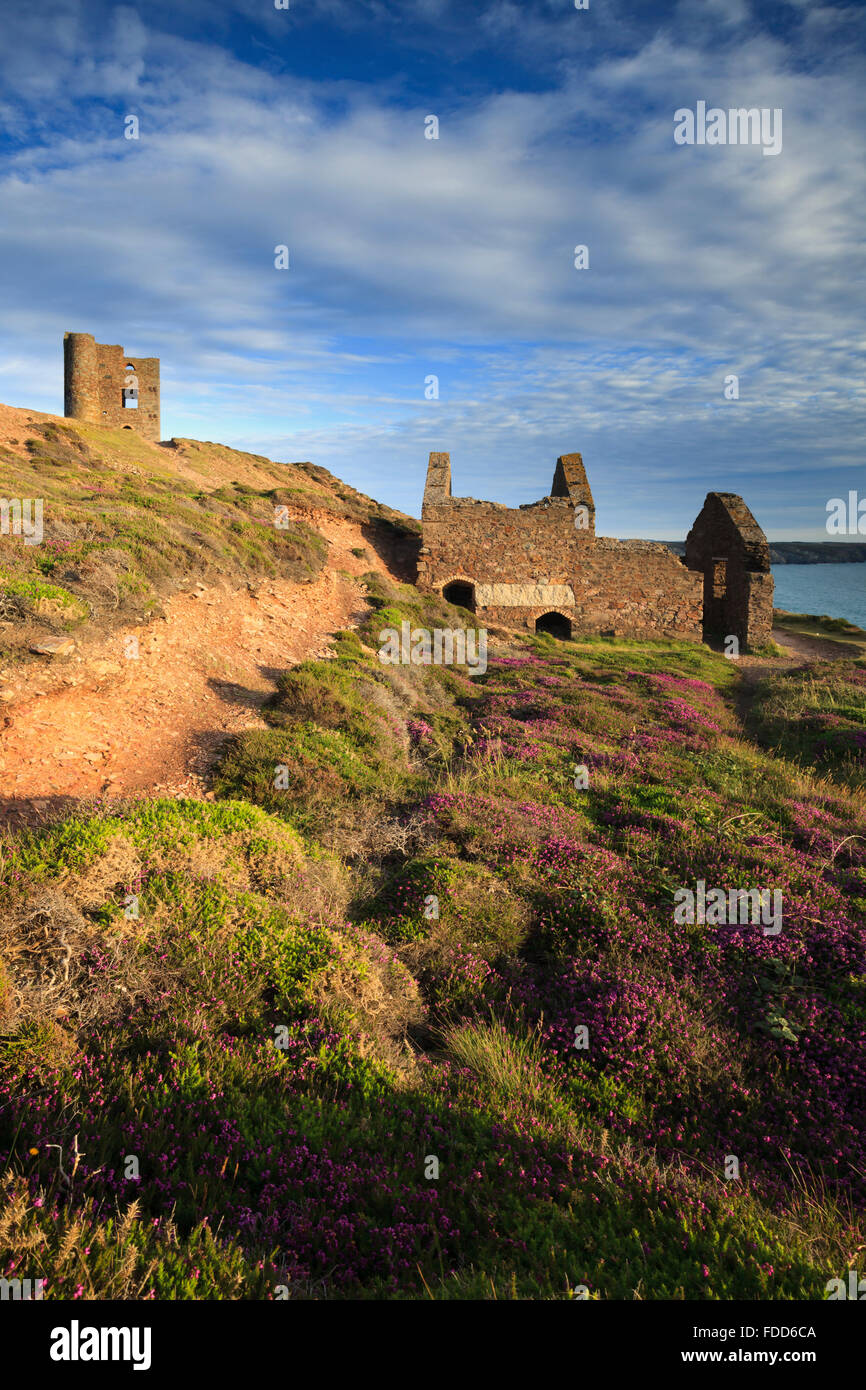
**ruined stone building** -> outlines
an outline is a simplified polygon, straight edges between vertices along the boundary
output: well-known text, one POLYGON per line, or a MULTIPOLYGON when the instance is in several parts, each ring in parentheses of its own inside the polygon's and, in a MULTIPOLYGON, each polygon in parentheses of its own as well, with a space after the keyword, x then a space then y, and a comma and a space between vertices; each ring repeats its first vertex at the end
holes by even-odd
POLYGON ((158 358, 132 358, 118 345, 97 344, 92 335, 84 333, 64 333, 64 415, 68 418, 113 428, 121 427, 133 430, 150 440, 160 440, 160 387, 158 358))
POLYGON ((545 631, 559 637, 586 634, 698 640, 735 635, 743 648, 758 646, 770 638, 773 608, 773 588, 767 539, 741 498, 729 493, 710 493, 688 537, 683 561, 665 543, 596 537, 594 503, 580 453, 558 458, 549 497, 513 509, 497 503, 451 496, 450 455, 431 452, 422 509, 423 542, 418 561, 418 586, 475 612, 483 623, 545 631))

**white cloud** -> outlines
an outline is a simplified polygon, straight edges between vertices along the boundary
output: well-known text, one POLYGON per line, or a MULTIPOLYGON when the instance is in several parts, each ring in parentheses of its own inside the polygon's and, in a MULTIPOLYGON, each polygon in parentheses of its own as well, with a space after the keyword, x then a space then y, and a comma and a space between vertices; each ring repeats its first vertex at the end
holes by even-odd
MULTIPOLYGON (((850 288, 862 274, 863 100, 852 62, 796 64, 789 44, 749 30, 746 6, 713 11, 728 39, 710 42, 703 27, 660 31, 640 45, 577 65, 568 46, 556 86, 407 105, 396 80, 375 89, 351 82, 302 80, 242 63, 217 45, 148 30, 135 9, 118 9, 102 40, 82 60, 80 15, 69 5, 59 7, 52 62, 33 62, 37 31, 24 16, 15 20, 23 58, 10 75, 30 113, 37 142, 10 155, 4 180, 0 254, 7 272, 6 325, 19 344, 11 366, 0 366, 0 393, 58 410, 60 377, 49 405, 43 360, 67 327, 163 357, 165 425, 177 434, 202 415, 210 438, 233 431, 261 450, 269 437, 346 473, 389 460, 381 481, 393 489, 400 450, 422 469, 427 447, 461 449, 480 490, 494 458, 495 490, 520 489, 530 454, 544 479, 558 451, 596 447, 600 466, 637 479, 642 455, 652 457, 659 482, 688 475, 698 456, 748 493, 750 473, 855 466, 855 427, 863 412, 861 306, 850 288), (782 106, 785 150, 774 160, 751 148, 677 148, 672 139, 674 109, 702 98, 721 105, 782 106), (727 371, 741 375, 741 401, 723 415, 720 381, 727 371), (423 376, 441 370, 442 396, 433 413, 419 397, 423 376), (141 117, 141 140, 124 142, 122 114, 130 105, 141 117), (290 245, 292 271, 273 269, 274 246, 290 245), (424 115, 440 115, 440 141, 424 140, 424 115), (572 268, 576 243, 590 245, 590 270, 572 268)), ((522 19, 520 41, 532 52, 559 19, 550 11, 522 19)), ((522 18, 501 4, 488 13, 498 31, 522 18)), ((426 14, 445 23, 447 6, 430 1, 426 14)), ((677 12, 696 24, 693 4, 677 12)))

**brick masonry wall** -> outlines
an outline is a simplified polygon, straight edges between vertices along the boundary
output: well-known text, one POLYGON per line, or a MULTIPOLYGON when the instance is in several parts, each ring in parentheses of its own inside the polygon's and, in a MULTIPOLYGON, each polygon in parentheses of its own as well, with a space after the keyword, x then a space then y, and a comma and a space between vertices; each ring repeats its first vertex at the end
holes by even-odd
POLYGON ((576 608, 582 613, 578 625, 581 631, 596 633, 610 631, 623 636, 681 638, 700 641, 702 636, 703 578, 691 572, 673 552, 660 543, 616 540, 602 537, 593 548, 574 580, 576 608))
POLYGON ((686 540, 685 563, 703 576, 705 597, 704 626, 706 635, 736 636, 743 647, 757 647, 769 640, 772 631, 774 582, 770 569, 769 546, 764 534, 742 498, 734 494, 710 493, 686 540))
POLYGON ((129 428, 151 440, 160 440, 160 371, 158 358, 133 358, 119 345, 98 344, 90 334, 65 334, 64 339, 64 414, 68 417, 112 428, 129 428), (123 388, 132 375, 127 369, 130 365, 133 369, 139 394, 137 408, 124 407, 123 388))
POLYGON ((741 576, 745 591, 742 603, 742 608, 746 616, 746 644, 753 647, 762 645, 771 639, 773 623, 774 581, 772 573, 746 572, 741 576))
POLYGON ((736 635, 744 646, 758 646, 769 638, 772 626, 773 585, 766 537, 742 499, 735 494, 710 493, 688 537, 684 562, 661 543, 595 537, 595 506, 580 454, 567 454, 558 458, 550 497, 515 510, 492 502, 452 497, 450 455, 431 452, 422 511, 423 543, 418 557, 417 582, 423 590, 441 592, 449 583, 469 583, 475 587, 475 608, 480 622, 531 629, 545 613, 557 613, 571 621, 573 635, 609 633, 622 636, 680 638, 699 641, 710 634, 736 635))
POLYGON ((548 612, 558 612, 571 621, 573 634, 608 634, 625 637, 672 638, 701 641, 703 577, 688 570, 667 547, 650 543, 618 542, 602 538, 586 551, 570 577, 573 603, 526 606, 491 606, 477 609, 479 623, 534 629, 536 619, 548 612))
POLYGON ((424 504, 423 547, 418 560, 418 583, 421 588, 438 589, 453 579, 465 577, 476 583, 532 583, 554 584, 569 583, 571 571, 593 542, 592 530, 576 528, 574 508, 568 499, 549 498, 522 508, 512 509, 492 503, 457 498, 442 504, 424 504))
POLYGON ((515 586, 508 602, 477 607, 479 621, 497 625, 534 628, 536 618, 554 610, 569 618, 575 635, 611 632, 621 636, 702 638, 703 578, 686 567, 667 547, 659 543, 596 538, 589 530, 576 529, 571 502, 551 497, 526 508, 514 509, 461 499, 425 507, 423 545, 418 564, 418 584, 422 589, 439 591, 453 580, 466 580, 484 588, 495 584, 515 586), (572 598, 540 604, 532 602, 534 586, 567 586, 572 598))

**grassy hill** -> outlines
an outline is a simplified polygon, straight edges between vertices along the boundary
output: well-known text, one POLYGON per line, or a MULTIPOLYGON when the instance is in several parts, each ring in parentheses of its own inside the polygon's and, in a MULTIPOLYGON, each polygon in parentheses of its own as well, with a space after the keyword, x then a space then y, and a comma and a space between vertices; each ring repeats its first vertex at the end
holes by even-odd
MULTIPOLYGON (((382 663, 380 632, 390 627, 458 628, 472 616, 371 571, 361 627, 336 635, 332 660, 310 660, 282 674, 262 727, 242 732, 223 748, 212 801, 150 800, 96 806, 4 839, 0 861, 0 1277, 45 1277, 46 1297, 267 1298, 558 1298, 823 1299, 826 1282, 854 1266, 864 1245, 866 1022, 866 662, 854 660, 761 683, 743 730, 736 665, 695 644, 491 635, 488 671, 382 663), (781 891, 782 929, 676 920, 677 893, 701 882, 710 888, 781 891), (802 736, 804 709, 822 715, 802 736)), ((375 524, 407 526, 319 474, 180 442, 181 483, 146 470, 127 486, 96 440, 79 445, 60 436, 40 443, 55 456, 80 580, 64 580, 76 599, 88 594, 88 555, 116 549, 156 602, 161 586, 200 565, 316 566, 315 526, 274 536, 255 520, 288 485, 364 513, 375 524), (106 509, 70 510, 81 479, 112 485, 106 509), (130 527, 154 518, 141 549, 130 527), (222 470, 250 470, 230 489, 222 470), (192 546, 190 513, 205 540, 192 546)))
POLYGON ((34 641, 71 634, 84 645, 133 621, 142 622, 157 616, 167 596, 197 581, 240 585, 278 575, 302 581, 314 579, 324 566, 327 548, 311 519, 323 515, 349 518, 368 528, 373 546, 381 540, 411 546, 419 524, 359 493, 312 464, 278 464, 216 444, 176 439, 167 446, 150 443, 123 429, 111 430, 5 408, 0 437, 0 497, 42 500, 44 536, 40 544, 26 544, 9 530, 0 539, 0 663, 27 661, 34 641))

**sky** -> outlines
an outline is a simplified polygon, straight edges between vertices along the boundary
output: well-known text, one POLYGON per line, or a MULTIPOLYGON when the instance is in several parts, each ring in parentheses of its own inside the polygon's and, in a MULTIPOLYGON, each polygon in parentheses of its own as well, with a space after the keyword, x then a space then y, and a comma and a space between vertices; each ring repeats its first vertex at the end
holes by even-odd
POLYGON ((450 451, 454 493, 518 505, 547 495, 558 454, 581 452, 595 494, 598 534, 681 540, 710 490, 740 492, 771 539, 825 539, 828 499, 866 494, 864 345, 866 5, 805 0, 591 0, 583 10, 566 0, 276 0, 151 0, 145 8, 87 0, 55 0, 50 11, 0 0, 0 401, 62 414, 62 335, 73 330, 162 361, 162 435, 214 440, 282 460, 311 460, 392 507, 419 516, 428 452, 450 451), (782 111, 779 153, 754 144, 677 144, 675 112, 706 107, 782 111), (588 247, 588 267, 575 268, 575 247, 588 247), (277 268, 279 246, 288 247, 288 269, 277 268))

